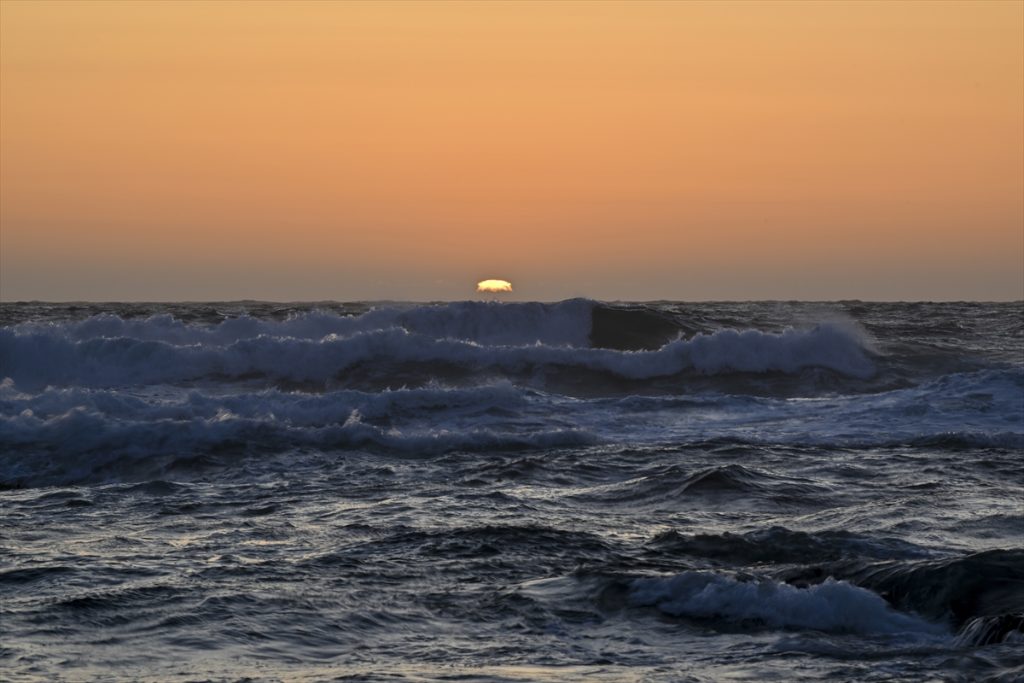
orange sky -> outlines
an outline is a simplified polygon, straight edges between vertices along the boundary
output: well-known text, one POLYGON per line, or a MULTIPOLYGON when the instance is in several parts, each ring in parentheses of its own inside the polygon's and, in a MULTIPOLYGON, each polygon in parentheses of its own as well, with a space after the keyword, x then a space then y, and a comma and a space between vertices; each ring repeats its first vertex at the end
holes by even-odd
POLYGON ((0 2, 0 299, 471 299, 478 279, 511 279, 518 299, 556 299, 579 295, 610 299, 1024 299, 1024 2, 625 2, 480 2, 0 2))

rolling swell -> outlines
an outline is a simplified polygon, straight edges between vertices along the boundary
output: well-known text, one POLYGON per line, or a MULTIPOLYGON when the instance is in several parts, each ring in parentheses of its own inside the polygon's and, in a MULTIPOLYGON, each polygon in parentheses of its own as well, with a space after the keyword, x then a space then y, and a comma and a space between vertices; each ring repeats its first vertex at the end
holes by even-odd
POLYGON ((709 560, 743 566, 762 565, 810 564, 834 561, 849 557, 883 559, 896 557, 911 558, 927 557, 932 554, 929 550, 895 538, 874 538, 846 531, 835 530, 813 533, 792 530, 781 525, 740 534, 726 532, 721 534, 686 534, 671 530, 656 535, 649 544, 652 554, 665 554, 709 560))
POLYGON ((693 471, 674 466, 659 469, 636 478, 610 485, 587 488, 575 496, 585 500, 613 503, 631 503, 642 506, 667 504, 672 502, 682 506, 687 500, 703 506, 710 499, 721 501, 731 500, 742 506, 744 499, 755 497, 759 500, 783 504, 790 503, 812 506, 817 498, 830 492, 808 480, 773 475, 736 464, 704 468, 693 471))

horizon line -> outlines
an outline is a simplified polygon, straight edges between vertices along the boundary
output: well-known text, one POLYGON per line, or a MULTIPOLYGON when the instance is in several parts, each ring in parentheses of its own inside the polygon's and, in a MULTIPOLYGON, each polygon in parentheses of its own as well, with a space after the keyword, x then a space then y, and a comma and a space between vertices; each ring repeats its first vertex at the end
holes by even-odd
POLYGON ((868 299, 852 298, 830 299, 804 299, 782 298, 754 299, 675 299, 669 298, 647 299, 602 299, 580 296, 555 299, 517 299, 503 300, 498 298, 430 299, 265 299, 252 298, 232 299, 111 299, 99 300, 77 299, 38 299, 0 300, 0 305, 39 304, 86 304, 99 305, 122 304, 228 304, 251 303, 276 304, 433 304, 470 302, 493 303, 539 303, 552 304, 575 300, 586 300, 600 303, 641 304, 666 303, 846 303, 909 304, 932 303, 951 304, 956 303, 997 304, 1024 303, 1024 297, 1011 299, 868 299))

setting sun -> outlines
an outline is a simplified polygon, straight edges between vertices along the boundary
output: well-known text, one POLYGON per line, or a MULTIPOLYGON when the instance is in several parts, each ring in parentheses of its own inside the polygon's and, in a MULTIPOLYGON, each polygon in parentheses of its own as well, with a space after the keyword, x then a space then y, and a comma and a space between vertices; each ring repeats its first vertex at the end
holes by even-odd
POLYGON ((477 283, 477 292, 497 293, 512 292, 512 285, 509 281, 498 279, 487 279, 477 283))

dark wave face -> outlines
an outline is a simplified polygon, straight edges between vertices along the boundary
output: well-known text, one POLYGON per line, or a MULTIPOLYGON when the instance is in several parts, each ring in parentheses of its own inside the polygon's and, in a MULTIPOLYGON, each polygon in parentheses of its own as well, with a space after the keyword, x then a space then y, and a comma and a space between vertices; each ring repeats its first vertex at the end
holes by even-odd
POLYGON ((0 665, 10 680, 330 680, 691 680, 1015 680, 1024 677, 1024 304, 602 303, 579 299, 555 303, 317 304, 5 304, 0 307, 0 480, 5 534, 0 541, 0 665))

